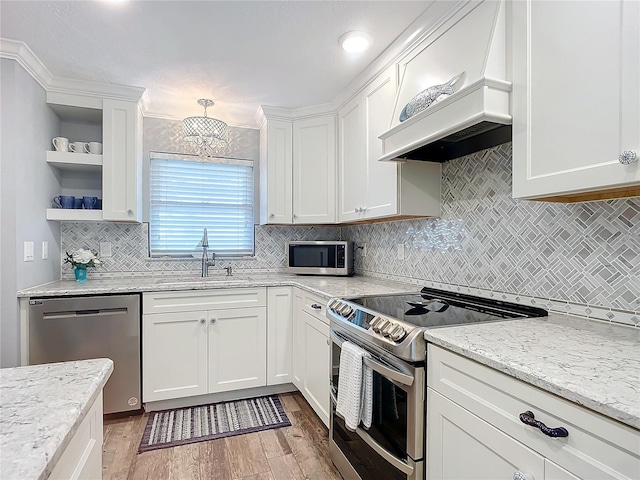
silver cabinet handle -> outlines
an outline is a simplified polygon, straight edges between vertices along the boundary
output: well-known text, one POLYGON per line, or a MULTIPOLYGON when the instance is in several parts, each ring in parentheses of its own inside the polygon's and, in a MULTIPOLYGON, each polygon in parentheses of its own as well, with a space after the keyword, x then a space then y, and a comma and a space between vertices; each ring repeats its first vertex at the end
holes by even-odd
POLYGON ((321 310, 321 305, 319 305, 315 303, 311 305, 311 308, 317 310, 321 310))
POLYGON ((293 214, 292 217, 294 219, 298 218, 297 217, 297 214, 293 214))
POLYGON ((274 218, 275 216, 275 214, 271 213, 269 214, 269 218, 274 218))
POLYGON ((127 212, 127 214, 130 216, 134 214, 132 213, 134 213, 132 209, 128 209, 127 212))
POLYGON ((215 318, 211 318, 210 321, 211 324, 215 324, 216 320, 215 318))
POLYGON ((207 319, 204 318, 200 319, 200 323, 203 324, 207 323, 206 322, 206 320, 207 319))
POLYGON ((619 162, 624 165, 628 165, 637 161, 638 157, 636 152, 632 150, 627 150, 622 152, 619 156, 619 162))
POLYGON ((513 480, 535 480, 533 476, 533 475, 521 472, 522 471, 516 471, 513 476, 513 480))

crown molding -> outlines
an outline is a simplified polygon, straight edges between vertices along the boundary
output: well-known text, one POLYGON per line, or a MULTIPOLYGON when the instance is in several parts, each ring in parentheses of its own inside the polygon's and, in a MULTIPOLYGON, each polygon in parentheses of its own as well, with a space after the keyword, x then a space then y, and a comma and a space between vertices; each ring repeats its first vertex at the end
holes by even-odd
MULTIPOLYGON (((144 118, 151 118, 160 120, 178 122, 182 122, 183 118, 178 118, 171 116, 164 115, 152 113, 144 113, 144 118)), ((234 128, 253 129, 258 131, 259 127, 253 124, 249 125, 245 124, 239 124, 227 123, 228 126, 234 128)))
POLYGON ((0 37, 0 58, 4 58, 14 60, 26 70, 32 77, 36 81, 46 90, 51 83, 54 77, 44 64, 40 61, 29 47, 23 42, 0 37))
POLYGON ((37 57, 29 47, 23 42, 0 37, 0 57, 14 60, 20 65, 48 92, 65 94, 82 95, 87 97, 104 98, 139 102, 144 97, 146 92, 145 88, 78 80, 62 77, 55 77, 37 57))

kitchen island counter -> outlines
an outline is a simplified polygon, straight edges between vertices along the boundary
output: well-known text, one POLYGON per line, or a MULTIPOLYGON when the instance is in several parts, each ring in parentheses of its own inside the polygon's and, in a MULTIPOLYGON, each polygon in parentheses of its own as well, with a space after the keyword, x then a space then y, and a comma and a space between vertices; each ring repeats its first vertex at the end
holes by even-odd
POLYGON ((10 480, 38 480, 48 478, 95 401, 100 395, 113 370, 113 363, 109 358, 0 369, 0 478, 10 480))
POLYGON ((640 430, 640 329, 617 324, 550 313, 549 317, 457 326, 430 330, 425 333, 425 340, 471 359, 635 428, 640 430))

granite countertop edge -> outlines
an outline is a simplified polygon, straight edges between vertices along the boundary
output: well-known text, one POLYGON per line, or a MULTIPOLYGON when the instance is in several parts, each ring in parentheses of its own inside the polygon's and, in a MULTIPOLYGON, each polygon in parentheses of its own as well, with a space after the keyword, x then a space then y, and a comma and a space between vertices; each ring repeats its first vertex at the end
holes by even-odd
MULTIPOLYGON (((599 352, 595 348, 593 357, 584 356, 582 364, 573 363, 570 357, 575 354, 570 348, 566 351, 555 350, 540 343, 529 344, 521 343, 540 361, 528 363, 520 356, 522 352, 495 340, 499 336, 501 341, 511 336, 517 343, 517 335, 511 335, 511 322, 496 322, 491 324, 495 335, 491 340, 486 334, 487 324, 466 325, 434 329, 424 332, 427 342, 434 344, 553 394, 636 429, 640 429, 640 407, 634 406, 640 396, 640 374, 635 382, 625 382, 619 379, 612 380, 613 386, 626 389, 624 396, 608 395, 610 389, 598 390, 603 378, 610 379, 610 373, 617 370, 619 365, 614 361, 609 365, 601 363, 609 350, 606 346, 599 352), (588 364, 592 370, 592 377, 579 374, 588 364), (574 381, 578 377, 583 381, 574 381), (459 334, 466 330, 464 336, 459 334)), ((547 318, 521 320, 517 322, 527 322, 527 335, 537 334, 542 338, 551 323, 558 329, 565 328, 579 343, 581 331, 587 339, 590 332, 615 330, 620 336, 629 335, 629 342, 622 341, 640 350, 640 343, 637 330, 623 325, 615 326, 595 320, 560 314, 552 314, 547 318)), ((635 370, 640 362, 640 356, 628 358, 627 372, 635 370)))
MULTIPOLYGON (((95 401, 113 372, 113 361, 107 358, 95 359, 1 369, 2 378, 1 387, 3 393, 0 408, 4 412, 0 421, 2 425, 2 478, 14 478, 24 480, 44 480, 49 477, 95 401), (49 372, 51 377, 55 377, 55 371, 59 371, 59 375, 65 375, 68 368, 74 368, 78 366, 85 366, 91 369, 91 379, 82 378, 82 390, 89 393, 82 398, 80 409, 75 406, 73 400, 67 397, 67 402, 56 410, 48 408, 43 409, 43 414, 50 418, 58 413, 66 418, 73 417, 72 421, 61 420, 52 430, 61 430, 46 432, 51 435, 38 447, 34 446, 27 452, 34 454, 30 456, 23 451, 15 451, 15 447, 22 445, 26 442, 38 442, 36 438, 17 438, 22 432, 16 433, 7 422, 8 417, 15 418, 14 412, 6 411, 8 396, 9 403, 13 403, 11 392, 7 390, 7 375, 11 375, 13 382, 24 382, 33 374, 40 370, 49 372), (7 464, 4 460, 20 458, 20 462, 7 464)), ((37 433, 47 428, 37 417, 25 420, 17 419, 21 426, 37 424, 37 433)), ((34 395, 33 403, 44 400, 34 395)))

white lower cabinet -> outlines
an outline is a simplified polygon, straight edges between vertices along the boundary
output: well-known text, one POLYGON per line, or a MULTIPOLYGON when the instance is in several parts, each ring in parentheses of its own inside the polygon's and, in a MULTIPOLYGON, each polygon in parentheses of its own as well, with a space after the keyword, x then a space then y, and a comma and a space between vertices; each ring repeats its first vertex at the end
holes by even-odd
POLYGON ((266 340, 267 336, 266 327, 266 312, 263 306, 243 309, 216 310, 209 312, 208 352, 209 364, 209 394, 262 386, 266 385, 266 340))
POLYGON ((329 326, 306 312, 303 312, 304 330, 303 338, 304 344, 304 366, 303 395, 327 427, 329 422, 329 382, 330 370, 329 365, 330 359, 329 326))
POLYGON ((200 395, 208 393, 207 377, 208 373, 207 346, 208 342, 207 311, 190 311, 175 313, 145 314, 143 318, 143 401, 146 402, 200 395))
POLYGON ((229 391, 266 385, 267 357, 267 344, 266 293, 264 288, 242 289, 189 292, 156 292, 143 294, 143 402, 152 402, 229 391), (161 310, 165 313, 147 313, 161 310), (201 309, 213 306, 220 308, 201 309))
POLYGON ((329 330, 328 320, 325 315, 326 300, 296 288, 294 292, 294 305, 293 328, 294 345, 293 352, 293 382, 300 391, 316 413, 327 426, 329 422, 329 411, 330 353, 329 330))
POLYGON ((101 392, 96 399, 67 446, 55 465, 49 477, 50 480, 93 480, 102 478, 102 455, 103 433, 103 396, 101 392))
POLYGON ((267 385, 273 385, 289 383, 293 382, 293 311, 293 301, 292 287, 268 287, 267 297, 267 385))
POLYGON ((485 366, 430 344, 428 348, 427 369, 427 479, 488 479, 505 478, 545 480, 596 479, 640 479, 640 435, 639 431, 485 366), (532 411, 536 418, 550 428, 564 427, 569 434, 565 437, 549 437, 538 429, 520 422, 519 414, 532 411))

